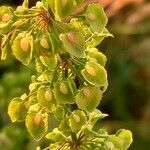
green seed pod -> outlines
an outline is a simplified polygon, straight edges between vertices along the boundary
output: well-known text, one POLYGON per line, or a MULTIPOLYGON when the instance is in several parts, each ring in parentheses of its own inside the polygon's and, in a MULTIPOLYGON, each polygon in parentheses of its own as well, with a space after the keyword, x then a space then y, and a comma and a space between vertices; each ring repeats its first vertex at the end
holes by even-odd
POLYGON ((107 83, 107 74, 105 68, 100 65, 99 64, 92 61, 93 62, 87 62, 85 66, 85 69, 82 70, 81 73, 86 81, 93 85, 97 87, 101 87, 106 85, 107 83))
POLYGON ((54 87, 54 94, 56 99, 59 103, 70 104, 74 103, 75 101, 74 97, 75 93, 75 83, 71 81, 73 79, 68 78, 70 79, 63 80, 59 82, 56 83, 54 87))
POLYGON ((74 2, 76 1, 72 0, 55 0, 55 11, 57 12, 55 12, 59 18, 62 18, 66 16, 71 15, 72 12, 75 6, 75 3, 74 2))
POLYGON ((38 141, 43 137, 44 137, 47 132, 48 128, 48 114, 46 113, 42 114, 38 114, 34 112, 30 113, 29 113, 26 118, 25 123, 28 130, 28 131, 34 139, 38 141))
POLYGON ((76 96, 75 98, 79 109, 86 110, 84 111, 90 112, 94 111, 99 104, 102 97, 102 92, 97 88, 93 86, 85 86, 87 87, 83 87, 76 96))
POLYGON ((12 47, 13 55, 20 61, 25 65, 28 65, 32 59, 33 51, 33 37, 25 32, 21 32, 23 33, 19 33, 17 37, 14 39, 12 47))
POLYGON ((40 34, 36 37, 35 46, 37 54, 41 55, 42 56, 47 56, 51 55, 52 51, 51 40, 50 42, 50 37, 49 33, 44 33, 40 34))
POLYGON ((88 61, 92 61, 97 63, 101 65, 101 66, 105 66, 107 60, 106 56, 102 53, 98 51, 99 50, 95 48, 91 48, 87 50, 88 52, 88 56, 87 54, 88 58, 88 61))
POLYGON ((100 5, 94 4, 89 4, 87 8, 86 15, 85 13, 87 22, 90 26, 90 27, 92 30, 97 32, 100 33, 106 25, 108 20, 107 21, 107 17, 103 9, 100 5))
POLYGON ((19 122, 24 120, 26 116, 27 110, 23 102, 20 98, 14 98, 10 103, 8 107, 8 114, 12 122, 14 122, 18 121, 19 122))
POLYGON ((57 57, 55 56, 50 57, 46 56, 40 56, 40 60, 44 66, 48 68, 50 71, 54 71, 57 65, 57 57))
POLYGON ((69 124, 72 131, 73 132, 78 132, 81 128, 82 126, 86 124, 87 120, 87 118, 84 112, 79 110, 76 110, 73 112, 72 113, 69 120, 69 124))
POLYGON ((6 33, 10 31, 10 26, 12 25, 14 17, 13 11, 11 7, 1 6, 0 9, 0 32, 2 33, 6 33))
POLYGON ((85 44, 85 40, 83 34, 82 34, 78 32, 67 32, 69 33, 65 33, 60 35, 60 39, 63 43, 63 45, 66 51, 70 54, 76 57, 82 57, 84 56, 85 44))
POLYGON ((44 107, 50 111, 51 111, 52 105, 55 104, 55 99, 53 93, 51 89, 44 86, 43 86, 39 87, 39 88, 37 92, 37 99, 40 104, 44 107))

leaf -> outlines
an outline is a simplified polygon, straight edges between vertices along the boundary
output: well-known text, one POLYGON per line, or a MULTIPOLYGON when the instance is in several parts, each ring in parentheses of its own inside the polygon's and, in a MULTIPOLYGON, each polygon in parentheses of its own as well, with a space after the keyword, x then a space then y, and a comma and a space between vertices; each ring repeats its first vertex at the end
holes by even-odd
POLYGON ((28 9, 29 5, 29 0, 24 0, 22 5, 23 7, 27 7, 28 9))
POLYGON ((79 32, 70 32, 66 33, 60 34, 60 39, 63 43, 63 44, 65 51, 66 51, 71 55, 75 56, 76 57, 82 57, 84 56, 85 44, 85 40, 83 34, 82 34, 79 32))
POLYGON ((13 54, 16 58, 17 59, 23 63, 24 65, 28 65, 32 59, 33 53, 33 38, 32 36, 25 32, 22 32, 18 34, 18 35, 13 42, 12 48, 13 54))
POLYGON ((59 128, 57 128, 61 131, 66 132, 70 132, 71 130, 69 124, 69 117, 64 117, 61 121, 59 125, 59 128))
POLYGON ((103 66, 102 66, 99 64, 95 62, 91 61, 92 62, 87 62, 84 69, 81 71, 81 73, 85 80, 91 84, 97 87, 101 87, 106 85, 107 83, 107 73, 103 66))
POLYGON ((133 142, 132 134, 131 131, 123 129, 119 129, 121 130, 117 131, 116 136, 120 138, 122 141, 122 146, 123 150, 127 150, 132 142, 133 142))
POLYGON ((48 130, 48 114, 46 113, 40 114, 33 112, 31 113, 29 113, 26 118, 25 123, 28 131, 34 139, 38 141, 45 136, 48 130))
POLYGON ((53 129, 53 131, 47 134, 46 137, 48 139, 54 142, 66 141, 64 140, 66 140, 66 136, 60 131, 59 132, 58 128, 54 128, 56 129, 53 129))
POLYGON ((84 135, 91 136, 98 136, 98 133, 94 131, 90 128, 88 127, 89 128, 84 128, 83 133, 84 135))
POLYGON ((37 79, 39 81, 46 81, 47 83, 47 81, 51 82, 53 78, 54 74, 54 71, 46 70, 43 72, 42 73, 37 79))
POLYGON ((75 89, 75 84, 73 81, 71 85, 70 83, 70 80, 72 79, 65 79, 67 80, 63 80, 61 81, 56 83, 54 87, 54 93, 56 100, 60 103, 67 104, 71 104, 75 103, 74 94, 75 96, 75 91, 72 89, 75 89))
POLYGON ((40 56, 40 60, 44 66, 48 68, 50 71, 54 71, 57 65, 57 57, 53 56, 50 57, 46 56, 40 56))
POLYGON ((88 48, 87 51, 88 52, 87 57, 89 62, 91 62, 92 61, 97 63, 101 65, 101 66, 105 66, 107 59, 105 55, 101 52, 97 51, 99 50, 95 48, 88 48))
POLYGON ((91 29, 93 32, 97 32, 99 33, 103 30, 106 25, 108 21, 107 17, 103 9, 100 5, 94 4, 89 4, 87 8, 85 16, 86 16, 87 23, 89 24, 91 29))
POLYGON ((72 12, 74 7, 74 0, 55 0, 55 10, 56 12, 55 13, 61 18, 62 18, 66 16, 71 15, 72 12))
POLYGON ((99 45, 103 40, 105 38, 111 36, 109 37, 113 37, 113 35, 109 33, 109 32, 105 27, 100 33, 96 32, 92 33, 92 31, 90 37, 88 37, 88 40, 87 38, 86 43, 87 47, 95 47, 99 45))
POLYGON ((85 110, 86 112, 90 112, 94 111, 99 104, 102 97, 102 92, 97 88, 93 86, 86 86, 82 88, 76 96, 75 98, 79 109, 85 110))
POLYGON ((8 54, 10 49, 11 49, 8 39, 4 39, 7 38, 5 35, 2 41, 1 48, 1 60, 5 60, 8 54))
POLYGON ((8 109, 8 114, 12 122, 17 122, 15 121, 19 122, 24 120, 26 116, 27 110, 24 104, 23 100, 17 97, 18 98, 14 98, 9 104, 8 109))
POLYGON ((121 129, 114 135, 112 135, 107 138, 106 143, 106 144, 108 148, 112 147, 113 149, 114 150, 117 148, 119 150, 127 150, 131 143, 132 143, 133 139, 132 140, 132 135, 131 131, 123 129, 121 129))
POLYGON ((94 125, 98 120, 108 116, 108 115, 103 113, 97 109, 96 109, 91 113, 89 113, 89 123, 93 128, 94 125))
POLYGON ((79 110, 74 110, 76 111, 73 111, 70 117, 69 122, 70 127, 73 133, 74 132, 78 132, 81 128, 82 126, 86 124, 87 120, 87 118, 84 112, 79 110))
POLYGON ((56 118, 59 120, 63 118, 64 118, 65 115, 65 111, 63 106, 59 105, 54 109, 53 108, 53 112, 56 118))
POLYGON ((52 50, 53 54, 55 54, 62 48, 62 44, 59 38, 59 34, 55 31, 53 30, 51 34, 50 32, 50 37, 49 37, 51 42, 52 50))

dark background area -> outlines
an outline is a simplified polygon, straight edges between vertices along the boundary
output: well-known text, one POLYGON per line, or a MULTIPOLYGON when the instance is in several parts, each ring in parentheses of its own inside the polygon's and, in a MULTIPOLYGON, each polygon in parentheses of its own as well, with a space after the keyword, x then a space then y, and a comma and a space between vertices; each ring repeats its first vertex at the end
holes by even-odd
MULTIPOLYGON (((103 127, 110 133, 114 133, 120 128, 130 129, 133 133, 134 141, 129 150, 150 150, 150 86, 150 2, 145 0, 126 0, 126 3, 120 0, 111 1, 101 0, 100 3, 102 3, 109 18, 108 29, 114 36, 114 38, 106 38, 99 47, 99 50, 103 52, 107 57, 107 66, 109 86, 99 107, 102 112, 110 114, 108 117, 99 122, 95 128, 103 127)), ((30 77, 34 72, 33 65, 26 67, 21 64, 11 56, 9 56, 6 61, 1 61, 0 64, 0 149, 5 150, 29 150, 34 149, 33 147, 39 143, 34 142, 26 130, 23 123, 11 123, 7 114, 7 108, 11 98, 18 96, 27 91, 30 81, 30 77)), ((18 0, 0 0, 0 5, 7 4, 15 6, 21 5, 22 1, 18 0)), ((34 0, 29 4, 32 6, 36 0, 34 0)))

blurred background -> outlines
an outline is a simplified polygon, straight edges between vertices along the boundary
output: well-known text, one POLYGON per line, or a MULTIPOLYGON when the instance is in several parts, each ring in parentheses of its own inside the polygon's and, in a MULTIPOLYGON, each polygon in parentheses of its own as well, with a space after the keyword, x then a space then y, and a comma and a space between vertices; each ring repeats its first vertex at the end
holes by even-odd
MULTIPOLYGON (((130 129, 133 133, 134 141, 129 150, 150 150, 150 0, 99 0, 99 3, 104 7, 108 17, 109 17, 109 22, 107 27, 114 36, 114 38, 106 38, 98 48, 108 57, 107 66, 109 86, 108 89, 104 95, 102 102, 99 107, 102 112, 110 114, 107 118, 98 123, 95 128, 104 127, 110 133, 114 133, 120 128, 130 129)), ((23 123, 11 123, 7 114, 7 108, 11 98, 18 96, 27 91, 28 91, 28 86, 30 82, 30 77, 34 72, 34 67, 32 66, 25 67, 12 57, 10 55, 6 61, 1 61, 0 64, 0 149, 5 150, 32 150, 35 145, 40 144, 34 141, 27 132, 23 123)), ((22 0, 0 0, 0 5, 13 5, 14 7, 21 4, 22 0)), ((35 3, 36 0, 32 0, 31 5, 35 3)))

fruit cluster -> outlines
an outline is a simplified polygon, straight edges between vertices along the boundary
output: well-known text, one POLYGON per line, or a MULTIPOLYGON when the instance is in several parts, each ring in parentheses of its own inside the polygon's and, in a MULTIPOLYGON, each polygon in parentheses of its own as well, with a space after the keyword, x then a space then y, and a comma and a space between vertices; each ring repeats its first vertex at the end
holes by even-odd
POLYGON ((1 59, 6 59, 7 54, 12 52, 16 59, 17 59, 25 65, 29 65, 29 63, 34 62, 38 75, 31 78, 32 82, 29 86, 29 93, 13 99, 10 103, 8 109, 8 113, 12 121, 13 122, 20 121, 24 121, 29 132, 35 140, 39 140, 45 136, 52 141, 53 144, 50 144, 50 149, 77 149, 89 149, 93 148, 98 149, 113 149, 122 147, 122 150, 127 148, 131 141, 131 132, 122 129, 121 133, 122 144, 116 146, 118 135, 112 137, 100 129, 100 132, 94 132, 92 129, 96 121, 108 115, 102 113, 98 110, 96 108, 100 103, 103 94, 107 88, 107 73, 105 69, 106 57, 103 53, 99 52, 96 46, 100 44, 103 39, 108 36, 112 36, 105 27, 107 23, 107 18, 102 7, 97 4, 92 3, 88 0, 45 0, 37 2, 36 5, 30 8, 28 6, 28 0, 24 0, 22 6, 18 6, 14 11, 11 7, 4 6, 0 7, 0 32, 2 37, 1 51, 2 49, 1 59), (49 122, 49 117, 54 117, 58 122, 58 126, 49 133, 47 134, 51 122, 49 122), (123 140, 127 138, 127 142, 123 140))

